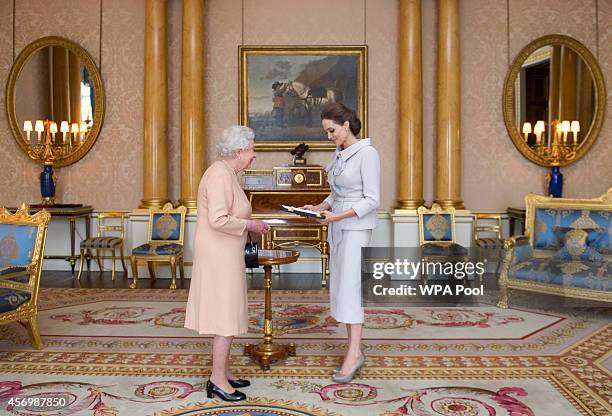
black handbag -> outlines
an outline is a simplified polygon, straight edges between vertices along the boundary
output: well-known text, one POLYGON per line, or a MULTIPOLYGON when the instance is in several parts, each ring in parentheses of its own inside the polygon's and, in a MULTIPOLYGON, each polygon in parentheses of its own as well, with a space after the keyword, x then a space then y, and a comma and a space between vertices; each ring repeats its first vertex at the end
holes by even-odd
POLYGON ((248 240, 245 246, 245 268, 259 268, 258 257, 258 247, 257 242, 252 241, 250 234, 248 232, 248 240))

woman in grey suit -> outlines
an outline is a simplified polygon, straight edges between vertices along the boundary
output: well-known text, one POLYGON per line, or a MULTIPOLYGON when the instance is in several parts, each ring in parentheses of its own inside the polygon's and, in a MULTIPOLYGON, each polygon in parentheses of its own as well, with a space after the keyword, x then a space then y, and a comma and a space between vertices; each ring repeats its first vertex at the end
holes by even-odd
POLYGON ((348 337, 348 348, 341 367, 336 369, 332 378, 336 382, 348 383, 363 366, 366 359, 360 347, 364 317, 364 313, 361 301, 361 248, 368 245, 373 230, 376 226, 376 211, 379 205, 380 193, 380 164, 379 157, 369 138, 359 140, 357 137, 361 129, 361 123, 354 111, 340 103, 334 103, 327 106, 321 114, 322 124, 329 140, 337 146, 335 157, 326 167, 331 193, 323 202, 315 206, 308 205, 303 208, 322 212, 326 216, 321 222, 329 224, 330 262, 330 307, 332 317, 338 321, 346 324, 348 337))

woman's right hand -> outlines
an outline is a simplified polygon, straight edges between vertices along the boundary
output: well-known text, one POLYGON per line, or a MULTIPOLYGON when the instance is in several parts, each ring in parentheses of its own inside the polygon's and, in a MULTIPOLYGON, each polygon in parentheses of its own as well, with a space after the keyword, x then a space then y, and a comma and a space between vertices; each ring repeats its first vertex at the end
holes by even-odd
POLYGON ((269 225, 263 221, 258 219, 252 219, 247 221, 247 223, 246 227, 249 232, 253 232, 255 233, 262 234, 268 231, 269 229, 269 225))
POLYGON ((304 205, 300 207, 302 209, 314 211, 318 211, 319 210, 318 206, 314 206, 309 204, 308 205, 304 205))

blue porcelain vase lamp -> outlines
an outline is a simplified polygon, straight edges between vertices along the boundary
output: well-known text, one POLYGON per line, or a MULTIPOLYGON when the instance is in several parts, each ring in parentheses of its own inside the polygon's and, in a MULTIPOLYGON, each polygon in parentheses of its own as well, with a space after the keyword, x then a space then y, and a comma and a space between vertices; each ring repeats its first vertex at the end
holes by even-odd
POLYGON ((563 174, 560 173, 560 166, 553 166, 550 173, 548 177, 548 194, 550 197, 561 198, 562 194, 563 182, 563 174))

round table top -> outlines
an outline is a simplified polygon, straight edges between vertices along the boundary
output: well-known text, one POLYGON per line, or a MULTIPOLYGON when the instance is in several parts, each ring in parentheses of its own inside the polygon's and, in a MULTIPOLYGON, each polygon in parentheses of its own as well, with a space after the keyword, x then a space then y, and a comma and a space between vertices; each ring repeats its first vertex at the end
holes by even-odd
POLYGON ((300 254, 298 251, 286 250, 258 250, 258 261, 260 265, 275 265, 286 264, 296 262, 300 254))

